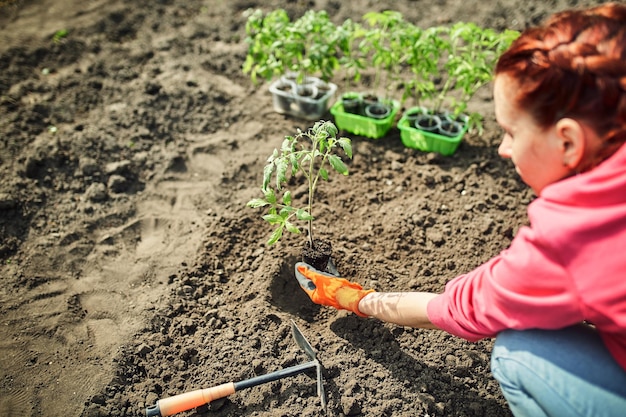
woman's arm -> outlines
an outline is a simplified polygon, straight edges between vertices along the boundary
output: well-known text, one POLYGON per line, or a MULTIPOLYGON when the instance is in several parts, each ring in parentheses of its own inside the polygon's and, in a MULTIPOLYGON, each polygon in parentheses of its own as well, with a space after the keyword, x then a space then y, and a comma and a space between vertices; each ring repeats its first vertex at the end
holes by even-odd
POLYGON ((392 293, 380 292, 373 292, 362 298, 358 305, 358 310, 363 314, 388 322, 403 326, 418 328, 436 329, 437 327, 431 323, 427 315, 427 308, 428 302, 437 296, 437 294, 424 292, 396 292, 392 293))

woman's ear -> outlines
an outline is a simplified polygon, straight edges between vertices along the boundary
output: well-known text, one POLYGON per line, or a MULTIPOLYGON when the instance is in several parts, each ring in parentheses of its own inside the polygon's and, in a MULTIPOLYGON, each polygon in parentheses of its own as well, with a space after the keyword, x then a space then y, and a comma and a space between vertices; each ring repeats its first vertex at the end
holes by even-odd
POLYGON ((586 131, 580 122, 570 118, 562 118, 556 124, 555 131, 561 147, 562 155, 563 165, 573 170, 577 168, 583 159, 587 145, 586 140, 586 131))

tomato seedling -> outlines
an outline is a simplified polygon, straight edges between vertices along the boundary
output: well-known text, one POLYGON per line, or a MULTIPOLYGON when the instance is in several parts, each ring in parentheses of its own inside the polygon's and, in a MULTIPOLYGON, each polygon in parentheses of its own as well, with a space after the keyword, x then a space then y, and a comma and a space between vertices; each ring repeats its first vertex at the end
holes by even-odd
POLYGON ((350 139, 343 137, 338 137, 338 128, 331 121, 320 121, 315 123, 313 127, 306 131, 298 130, 295 136, 286 136, 280 149, 276 149, 268 159, 263 171, 262 193, 263 197, 250 200, 247 205, 253 208, 265 207, 267 211, 262 218, 275 228, 266 244, 271 245, 280 240, 285 230, 289 232, 298 234, 302 231, 295 225, 296 221, 305 221, 309 242, 313 248, 313 204, 316 190, 320 180, 328 181, 330 169, 344 175, 348 175, 348 168, 342 159, 340 151, 348 158, 352 158, 352 148, 350 139), (299 207, 294 205, 291 191, 285 188, 288 180, 288 175, 294 176, 302 173, 308 184, 307 204, 299 207))

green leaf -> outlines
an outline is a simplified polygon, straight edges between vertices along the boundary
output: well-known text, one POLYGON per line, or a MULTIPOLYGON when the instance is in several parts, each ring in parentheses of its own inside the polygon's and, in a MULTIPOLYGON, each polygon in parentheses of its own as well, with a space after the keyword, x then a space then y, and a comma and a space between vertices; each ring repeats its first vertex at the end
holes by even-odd
POLYGON ((67 29, 63 29, 56 31, 53 37, 53 42, 57 43, 61 41, 63 38, 67 37, 69 33, 67 29))
POLYGON ((287 183, 286 174, 288 168, 288 164, 286 159, 284 158, 279 158, 275 161, 276 165, 276 183, 277 189, 281 189, 282 184, 287 183))
POLYGON ((331 122, 326 122, 322 125, 325 130, 329 138, 330 137, 335 138, 338 133, 338 130, 336 126, 331 122))
POLYGON ((281 146, 281 151, 284 153, 282 154, 288 153, 292 151, 292 144, 293 138, 288 136, 283 140, 283 142, 281 146))
POLYGON ((328 143, 326 139, 327 138, 321 137, 318 144, 319 154, 317 151, 315 156, 321 155, 321 154, 325 153, 328 146, 328 143))
POLYGON ((334 169, 338 172, 344 175, 348 175, 348 169, 341 159, 341 158, 335 155, 329 155, 328 160, 329 158, 329 162, 334 169))
POLYGON ((301 160, 301 162, 302 164, 311 163, 314 158, 319 155, 320 155, 318 151, 316 149, 313 156, 309 153, 304 154, 304 155, 301 160))
POLYGON ((263 180, 262 189, 265 190, 269 184, 272 175, 274 170, 274 163, 270 163, 264 167, 263 174, 263 180))
POLYGON ((292 168, 291 171, 291 176, 296 175, 297 172, 299 168, 299 164, 297 155, 295 153, 291 153, 289 156, 289 161, 292 168))
POLYGON ((343 137, 342 137, 338 139, 338 142, 341 147, 349 158, 351 159, 353 154, 352 155, 352 151, 351 140, 347 138, 343 137))
POLYGON ((265 199, 257 198, 250 200, 247 204, 247 206, 253 208, 257 208, 265 206, 269 204, 270 203, 265 200, 265 199))
POLYGON ((328 171, 326 169, 322 168, 320 168, 319 172, 321 177, 326 181, 328 181, 329 177, 328 175, 328 171))
POLYGON ((304 209, 298 209, 296 212, 296 219, 306 221, 313 220, 313 216, 312 216, 304 209))
POLYGON ((299 234, 301 233, 300 229, 290 222, 286 221, 288 222, 285 222, 285 227, 287 230, 288 231, 295 234, 299 234))
POLYGON ((293 213, 296 209, 290 206, 284 206, 286 207, 282 207, 279 213, 279 214, 283 219, 287 219, 291 213, 293 213))
POLYGON ((283 225, 281 224, 280 226, 276 228, 270 237, 267 243, 270 246, 276 243, 282 237, 283 231, 283 225))
POLYGON ((283 204, 290 206, 292 201, 292 196, 290 191, 288 190, 284 193, 283 198, 283 204))
POLYGON ((277 214, 267 214, 262 217, 264 220, 271 224, 281 224, 284 222, 284 218, 281 216, 277 214))
POLYGON ((276 204, 277 200, 277 198, 273 189, 269 188, 268 188, 264 190, 264 192, 266 201, 270 204, 276 204))

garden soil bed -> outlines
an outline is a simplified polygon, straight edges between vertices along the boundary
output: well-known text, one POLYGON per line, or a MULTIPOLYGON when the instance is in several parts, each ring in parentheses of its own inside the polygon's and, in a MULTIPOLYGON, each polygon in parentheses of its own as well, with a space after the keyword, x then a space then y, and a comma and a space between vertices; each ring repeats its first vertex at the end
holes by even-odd
MULTIPOLYGON (((159 398, 264 374, 308 360, 289 333, 293 319, 317 351, 324 370, 329 416, 506 416, 510 413, 489 370, 491 339, 472 344, 441 332, 404 328, 314 305, 298 287, 292 271, 304 238, 292 234, 273 247, 264 246, 271 229, 245 202, 258 195, 264 161, 286 136, 313 124, 274 113, 267 85, 254 86, 240 70, 246 53, 244 11, 251 7, 284 7, 295 17, 310 9, 325 8, 336 22, 360 18, 366 11, 396 9, 421 27, 463 20, 499 29, 520 29, 578 1, 451 0, 447 1, 312 1, 66 0, 3 0, 0 9, 0 416, 139 416, 159 398), (53 42, 54 34, 63 28, 70 33, 53 42)), ((473 268, 505 248, 525 220, 525 207, 533 198, 508 162, 497 157, 497 146, 501 133, 494 120, 490 90, 486 88, 473 103, 486 114, 484 134, 467 135, 454 156, 444 157, 403 148, 397 128, 378 141, 352 136, 354 153, 349 177, 335 177, 319 188, 315 234, 333 242, 335 264, 342 275, 381 291, 421 290, 441 291, 448 280, 473 268)), ((242 391, 186 414, 192 416, 322 416, 314 377, 299 375, 242 391)))

